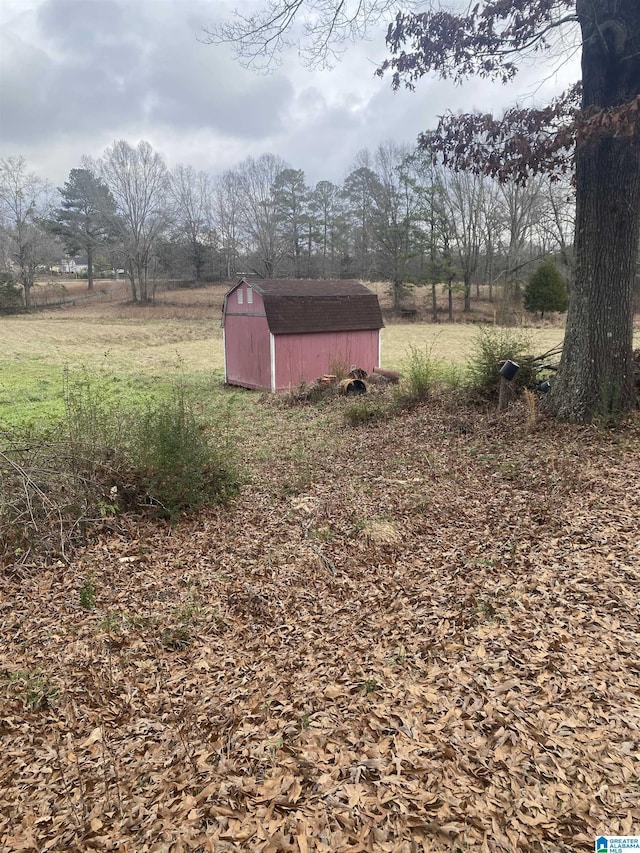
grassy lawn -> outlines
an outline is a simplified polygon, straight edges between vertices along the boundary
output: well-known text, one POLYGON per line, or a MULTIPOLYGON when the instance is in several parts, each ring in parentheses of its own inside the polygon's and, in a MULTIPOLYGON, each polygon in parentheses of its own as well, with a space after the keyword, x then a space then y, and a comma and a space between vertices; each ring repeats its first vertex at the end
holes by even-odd
MULTIPOLYGON (((177 377, 204 385, 209 393, 218 389, 223 380, 222 333, 216 315, 202 319, 156 319, 147 311, 140 317, 114 319, 76 312, 2 318, 3 347, 0 356, 0 423, 18 423, 62 413, 63 387, 67 370, 73 376, 85 371, 98 374, 124 396, 146 393, 177 377)), ((391 324, 382 332, 382 366, 401 371, 412 347, 416 348, 443 362, 463 368, 472 354, 478 330, 476 326, 464 324, 391 324)), ((561 328, 524 329, 533 353, 542 353, 561 341, 563 333, 561 328)))
POLYGON ((206 321, 130 321, 115 323, 89 319, 60 319, 55 315, 45 318, 41 316, 6 318, 2 320, 4 344, 0 358, 0 423, 16 423, 62 413, 65 376, 80 376, 85 373, 97 375, 125 397, 150 391, 179 376, 212 384, 221 383, 223 379, 222 337, 220 329, 206 321))
MULTIPOLYGON (((453 365, 464 366, 472 356, 479 328, 472 324, 451 324, 443 323, 438 325, 430 324, 405 324, 391 325, 383 330, 382 341, 382 366, 400 370, 411 346, 430 353, 434 358, 453 365)), ((541 328, 518 329, 516 333, 528 338, 531 354, 542 354, 562 342, 564 333, 562 328, 541 328)))

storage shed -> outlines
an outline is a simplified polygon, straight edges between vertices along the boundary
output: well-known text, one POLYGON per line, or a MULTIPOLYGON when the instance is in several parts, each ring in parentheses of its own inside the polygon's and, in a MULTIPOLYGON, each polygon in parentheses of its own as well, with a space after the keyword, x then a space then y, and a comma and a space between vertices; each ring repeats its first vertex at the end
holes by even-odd
POLYGON ((369 373, 380 363, 380 331, 384 325, 377 295, 356 280, 299 280, 295 279, 251 280, 242 279, 225 294, 222 319, 225 365, 225 381, 230 384, 256 389, 287 390, 304 382, 311 383, 337 365, 356 365, 369 373))

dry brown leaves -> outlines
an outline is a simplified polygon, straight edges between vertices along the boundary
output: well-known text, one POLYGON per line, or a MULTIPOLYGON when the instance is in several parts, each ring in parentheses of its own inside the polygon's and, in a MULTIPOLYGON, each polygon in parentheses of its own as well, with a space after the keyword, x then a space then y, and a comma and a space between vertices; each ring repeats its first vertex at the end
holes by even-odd
POLYGON ((517 406, 504 417, 463 415, 437 404, 363 431, 338 429, 312 447, 296 491, 287 463, 271 460, 234 506, 200 515, 174 528, 146 524, 102 535, 70 564, 1 578, 0 722, 0 850, 13 851, 309 851, 587 851, 597 833, 627 834, 640 828, 640 609, 640 420, 616 434, 539 422, 530 433, 517 406), (81 607, 80 592, 90 582, 96 608, 81 607))

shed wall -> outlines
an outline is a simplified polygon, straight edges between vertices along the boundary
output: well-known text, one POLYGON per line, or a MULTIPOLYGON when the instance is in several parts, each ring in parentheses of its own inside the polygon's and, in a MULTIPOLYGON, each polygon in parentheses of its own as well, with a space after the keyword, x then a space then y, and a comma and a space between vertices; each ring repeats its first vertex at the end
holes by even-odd
POLYGON ((271 388, 270 365, 270 335, 265 317, 246 315, 227 315, 225 322, 225 349, 226 383, 251 388, 271 388))
POLYGON ((262 296, 242 280, 234 289, 227 294, 225 306, 225 317, 231 315, 237 314, 244 315, 265 315, 265 308, 262 296), (242 301, 238 302, 239 294, 242 301), (249 302, 249 296, 251 296, 251 302, 249 302))
POLYGON ((355 365, 370 373, 374 367, 379 367, 379 330, 359 330, 361 331, 297 334, 283 334, 274 336, 275 353, 275 390, 284 390, 297 386, 302 382, 311 383, 338 364, 347 367, 355 365))
POLYGON ((242 282, 226 297, 224 324, 225 362, 225 381, 230 384, 250 388, 271 388, 270 336, 262 297, 256 292, 252 290, 252 302, 247 301, 249 288, 246 283, 242 282), (242 294, 242 302, 238 301, 238 292, 242 294))

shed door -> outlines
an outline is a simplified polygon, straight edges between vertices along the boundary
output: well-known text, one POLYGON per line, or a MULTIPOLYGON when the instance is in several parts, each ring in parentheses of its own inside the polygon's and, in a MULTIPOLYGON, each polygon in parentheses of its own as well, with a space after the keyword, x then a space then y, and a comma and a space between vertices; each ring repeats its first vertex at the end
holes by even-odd
POLYGON ((233 384, 251 388, 271 388, 270 368, 270 338, 265 318, 260 316, 242 315, 227 315, 225 325, 225 335, 227 382, 233 384))

